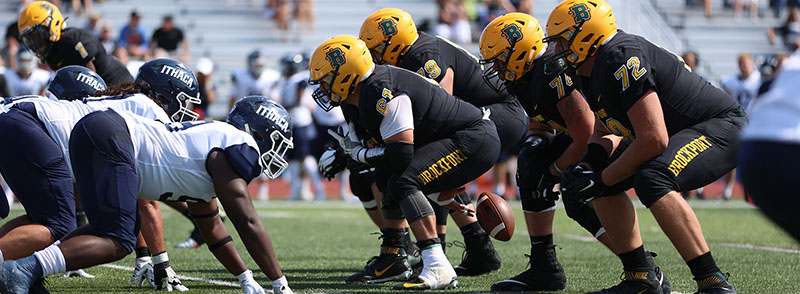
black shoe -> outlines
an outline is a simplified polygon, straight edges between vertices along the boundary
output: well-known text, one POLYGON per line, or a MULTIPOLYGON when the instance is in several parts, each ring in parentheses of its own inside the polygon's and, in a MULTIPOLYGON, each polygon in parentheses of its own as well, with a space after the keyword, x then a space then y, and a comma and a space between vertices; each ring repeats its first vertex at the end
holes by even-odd
POLYGON ((462 262, 454 268, 457 276, 475 276, 485 274, 497 270, 501 268, 501 260, 492 243, 488 235, 484 232, 483 234, 479 234, 465 239, 465 250, 462 256, 462 262))
POLYGON ((551 245, 544 253, 534 253, 532 248, 532 255, 525 255, 530 258, 529 269, 509 279, 498 282, 491 286, 491 291, 510 292, 537 291, 558 291, 566 289, 566 277, 563 268, 558 261, 555 252, 555 245, 551 245))
POLYGON ((729 274, 725 274, 718 272, 710 276, 697 280, 698 286, 698 291, 694 294, 730 294, 737 293, 732 284, 728 280, 729 274))
POLYGON ((347 278, 345 282, 349 284, 358 283, 381 283, 391 281, 403 281, 408 279, 412 275, 412 270, 409 264, 407 254, 403 248, 395 247, 381 247, 381 254, 370 259, 362 271, 354 274, 347 278))
POLYGON ((662 289, 659 281, 661 281, 660 275, 654 270, 646 272, 623 272, 620 278, 622 281, 618 285, 598 291, 588 293, 590 294, 629 294, 633 293, 640 294, 663 294, 662 289))
POLYGON ((667 277, 660 269, 655 262, 654 257, 657 257, 657 254, 654 252, 646 251, 646 257, 648 262, 655 270, 657 277, 659 277, 662 290, 662 294, 667 294, 671 293, 671 285, 667 277))

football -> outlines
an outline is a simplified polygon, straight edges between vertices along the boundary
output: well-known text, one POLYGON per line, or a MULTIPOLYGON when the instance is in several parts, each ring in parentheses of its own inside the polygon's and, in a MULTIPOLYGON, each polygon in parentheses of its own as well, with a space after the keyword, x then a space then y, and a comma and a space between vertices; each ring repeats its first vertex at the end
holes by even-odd
POLYGON ((512 238, 514 230, 514 217, 512 209, 506 201, 501 197, 493 193, 487 192, 482 192, 478 198, 476 209, 476 214, 479 224, 494 238, 501 241, 508 241, 512 238))

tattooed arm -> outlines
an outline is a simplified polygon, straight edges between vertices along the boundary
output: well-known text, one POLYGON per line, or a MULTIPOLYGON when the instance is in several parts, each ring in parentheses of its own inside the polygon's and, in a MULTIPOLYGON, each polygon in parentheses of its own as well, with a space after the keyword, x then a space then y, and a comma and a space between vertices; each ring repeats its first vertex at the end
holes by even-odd
MULTIPOLYGON (((570 94, 560 100, 556 105, 559 112, 566 123, 571 137, 573 141, 555 163, 561 171, 568 166, 576 164, 581 158, 591 135, 592 135, 595 121, 594 115, 590 109, 588 104, 581 93, 577 90, 573 90, 570 94)), ((551 174, 556 175, 561 174, 554 170, 554 168, 551 164, 550 169, 551 174)))

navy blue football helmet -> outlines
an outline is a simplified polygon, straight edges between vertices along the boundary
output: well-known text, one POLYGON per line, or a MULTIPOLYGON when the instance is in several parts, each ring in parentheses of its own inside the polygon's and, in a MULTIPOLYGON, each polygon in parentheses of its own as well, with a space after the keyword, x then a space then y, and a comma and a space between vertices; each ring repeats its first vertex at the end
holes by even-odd
POLYGON ((67 100, 69 101, 93 96, 96 92, 104 90, 108 87, 103 79, 95 72, 88 68, 82 66, 72 65, 61 68, 56 72, 54 77, 47 89, 47 94, 52 96, 60 100, 67 100))
POLYGON ((226 121, 237 128, 251 135, 255 140, 260 150, 260 163, 263 171, 269 179, 275 179, 288 168, 288 163, 283 156, 288 150, 293 148, 291 119, 284 107, 270 99, 262 96, 248 96, 236 102, 226 121))
POLYGON ((282 74, 286 77, 288 77, 300 71, 309 69, 308 68, 310 58, 307 53, 299 53, 295 54, 290 54, 285 56, 281 58, 280 62, 282 70, 282 74))
POLYGON ((200 104, 198 83, 194 74, 187 66, 180 62, 175 60, 164 58, 154 59, 143 64, 139 70, 135 82, 147 95, 158 100, 164 109, 173 121, 188 121, 195 120, 200 116, 189 108, 190 103, 200 104))

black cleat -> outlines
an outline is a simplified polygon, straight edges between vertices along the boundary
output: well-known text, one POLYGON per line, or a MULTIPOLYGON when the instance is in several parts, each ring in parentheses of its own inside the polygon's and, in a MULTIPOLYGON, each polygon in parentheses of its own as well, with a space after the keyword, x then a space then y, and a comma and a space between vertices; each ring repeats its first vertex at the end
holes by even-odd
POLYGON ((622 281, 618 285, 598 291, 588 293, 591 294, 629 294, 633 293, 640 294, 663 294, 660 282, 662 279, 663 274, 659 275, 660 272, 653 270, 646 272, 624 272, 620 277, 622 281))
POLYGON ((497 270, 501 268, 501 260, 492 243, 488 234, 484 233, 465 239, 465 250, 462 255, 462 262, 454 268, 457 276, 475 276, 485 274, 497 270))
POLYGON ((725 274, 718 272, 710 276, 697 280, 698 290, 695 294, 732 294, 737 293, 732 284, 728 280, 729 274, 725 274))
POLYGON ((662 294, 671 294, 671 285, 667 277, 660 269, 655 262, 654 257, 657 257, 657 254, 654 252, 646 251, 646 257, 648 264, 655 268, 656 275, 659 277, 662 290, 662 294))
POLYGON ((348 277, 345 282, 348 284, 359 283, 381 283, 391 281, 405 281, 411 276, 412 270, 409 264, 407 254, 403 248, 395 247, 381 247, 381 254, 369 260, 363 270, 348 277))
POLYGON ((510 292, 539 291, 558 291, 566 289, 566 277, 563 268, 558 261, 555 252, 555 245, 552 245, 543 252, 532 252, 532 255, 525 255, 530 258, 529 269, 509 279, 498 282, 491 286, 491 291, 510 292))

